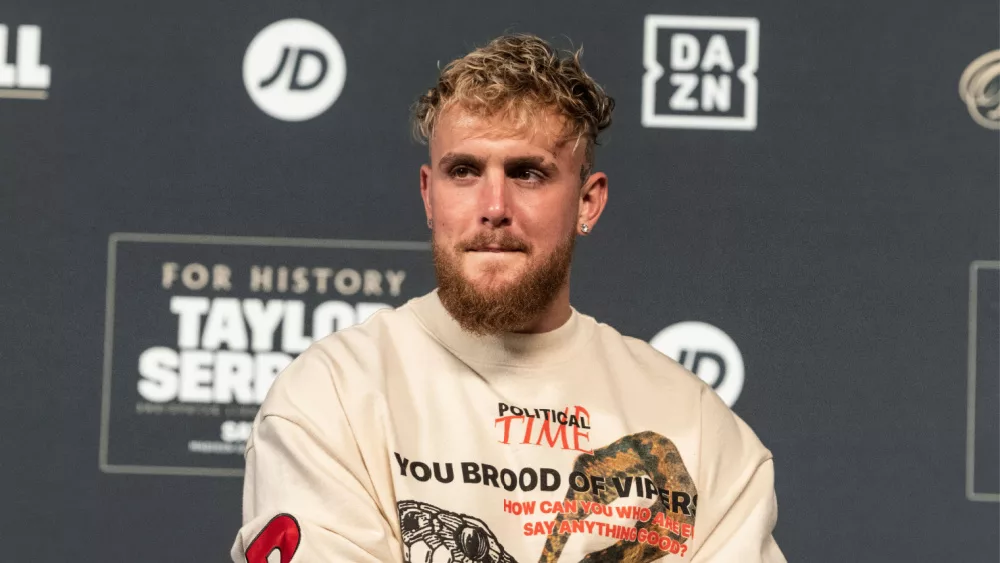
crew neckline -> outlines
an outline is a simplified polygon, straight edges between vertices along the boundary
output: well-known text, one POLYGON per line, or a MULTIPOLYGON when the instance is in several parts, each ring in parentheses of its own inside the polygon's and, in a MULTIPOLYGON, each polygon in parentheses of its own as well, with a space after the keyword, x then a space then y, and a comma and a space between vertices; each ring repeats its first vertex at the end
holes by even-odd
POLYGON ((570 318, 558 328, 542 333, 506 333, 499 335, 480 336, 464 330, 445 308, 436 290, 412 300, 407 304, 425 329, 458 357, 482 364, 531 367, 563 362, 571 358, 590 337, 595 324, 591 318, 581 314, 572 305, 570 318))

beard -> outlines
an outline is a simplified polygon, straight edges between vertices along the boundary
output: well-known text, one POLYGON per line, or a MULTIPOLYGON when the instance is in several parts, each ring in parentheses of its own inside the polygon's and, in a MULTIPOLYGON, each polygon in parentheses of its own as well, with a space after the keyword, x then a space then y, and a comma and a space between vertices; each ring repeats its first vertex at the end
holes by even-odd
MULTIPOLYGON (((568 279, 575 241, 575 231, 571 233, 553 252, 538 264, 528 263, 512 282, 492 284, 483 281, 480 288, 464 275, 461 262, 466 252, 472 248, 496 243, 506 250, 519 250, 531 254, 532 248, 506 231, 496 233, 482 232, 468 241, 457 244, 450 250, 433 240, 433 256, 438 286, 438 295, 446 309, 464 330, 480 335, 494 335, 522 330, 546 311, 568 279)), ((499 266, 489 264, 484 277, 500 271, 499 266)))

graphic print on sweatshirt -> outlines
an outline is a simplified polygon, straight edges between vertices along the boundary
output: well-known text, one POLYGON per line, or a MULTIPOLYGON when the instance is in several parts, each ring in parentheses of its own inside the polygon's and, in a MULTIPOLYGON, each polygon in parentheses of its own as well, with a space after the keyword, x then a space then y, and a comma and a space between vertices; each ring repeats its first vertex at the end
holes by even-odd
MULTIPOLYGON (((485 485, 512 491, 565 492, 560 498, 524 501, 505 500, 495 511, 505 513, 492 518, 518 517, 522 521, 518 528, 525 537, 544 535, 546 540, 538 559, 538 563, 554 563, 562 561, 647 563, 671 554, 684 558, 688 548, 687 541, 694 536, 697 490, 673 442, 660 434, 648 431, 625 436, 608 445, 577 457, 569 474, 565 476, 551 468, 498 469, 487 464, 462 462, 457 475, 451 463, 434 463, 432 470, 426 463, 413 462, 397 453, 395 457, 402 475, 424 481, 433 478, 443 483, 454 483, 458 475, 462 483, 485 485), (600 544, 596 549, 583 548, 583 544, 600 544), (576 537, 597 541, 574 542, 576 537)), ((397 503, 404 547, 404 562, 445 561, 459 563, 517 563, 483 519, 420 501, 406 500, 397 503)))
POLYGON ((588 554, 581 562, 622 561, 643 563, 659 559, 667 552, 684 556, 687 550, 686 539, 693 537, 697 496, 696 489, 676 447, 670 440, 654 432, 649 431, 626 436, 590 454, 582 454, 576 459, 570 479, 570 488, 563 502, 564 507, 577 507, 576 511, 567 510, 557 515, 538 563, 554 563, 558 561, 572 533, 592 533, 595 528, 602 535, 618 538, 618 542, 602 550, 588 554), (622 501, 632 496, 655 500, 651 506, 643 507, 622 501), (586 519, 596 520, 595 516, 601 517, 602 525, 586 526, 586 519), (625 521, 616 523, 607 520, 617 518, 625 521))
POLYGON ((505 550, 483 521, 473 517, 444 510, 428 503, 413 501, 401 501, 397 503, 404 553, 404 562, 481 563, 517 563, 505 550))

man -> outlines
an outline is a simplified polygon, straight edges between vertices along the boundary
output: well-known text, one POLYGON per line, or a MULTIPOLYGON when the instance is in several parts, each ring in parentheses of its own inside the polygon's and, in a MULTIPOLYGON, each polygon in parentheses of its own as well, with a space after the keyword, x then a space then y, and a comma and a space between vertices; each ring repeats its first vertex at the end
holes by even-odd
POLYGON ((580 67, 578 53, 563 58, 537 37, 504 36, 445 67, 436 86, 415 105, 416 130, 429 142, 430 163, 420 169, 420 188, 432 237, 438 289, 317 342, 278 377, 259 413, 246 452, 244 524, 231 550, 234 562, 376 562, 653 561, 660 560, 772 562, 785 561, 771 535, 776 516, 771 454, 703 382, 641 341, 626 337, 569 306, 569 270, 575 238, 593 233, 607 201, 608 176, 591 170, 597 134, 610 124, 613 102, 580 67))

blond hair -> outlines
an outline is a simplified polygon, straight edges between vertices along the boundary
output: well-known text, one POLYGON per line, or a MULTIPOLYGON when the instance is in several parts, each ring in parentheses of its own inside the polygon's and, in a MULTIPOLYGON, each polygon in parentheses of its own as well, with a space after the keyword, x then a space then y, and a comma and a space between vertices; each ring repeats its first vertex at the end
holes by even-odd
POLYGON ((496 38, 483 47, 449 63, 440 73, 437 85, 419 98, 413 108, 414 136, 423 143, 433 138, 436 123, 445 110, 455 104, 477 115, 488 117, 499 115, 511 118, 515 127, 526 125, 541 111, 554 111, 565 119, 568 137, 585 142, 585 161, 580 175, 584 179, 589 176, 593 163, 593 154, 599 133, 610 125, 615 102, 582 68, 580 61, 582 48, 561 57, 547 42, 533 35, 513 34, 496 38))

